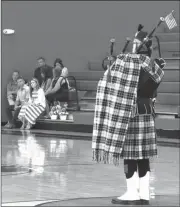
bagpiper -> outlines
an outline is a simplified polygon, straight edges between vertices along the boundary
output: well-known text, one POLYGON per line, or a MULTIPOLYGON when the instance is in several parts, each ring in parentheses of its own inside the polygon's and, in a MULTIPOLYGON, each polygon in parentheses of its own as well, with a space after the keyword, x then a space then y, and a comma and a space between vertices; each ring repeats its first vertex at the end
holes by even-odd
POLYGON ((127 54, 123 53, 118 55, 116 60, 104 74, 98 83, 96 97, 92 142, 93 156, 93 160, 97 162, 112 163, 116 166, 120 164, 120 160, 124 159, 124 169, 127 185, 127 191, 122 196, 112 199, 113 204, 149 205, 150 195, 149 187, 150 173, 150 163, 149 159, 153 157, 157 157, 157 141, 155 125, 155 115, 153 103, 153 98, 156 97, 156 91, 164 75, 163 68, 166 62, 162 59, 151 59, 152 47, 152 40, 147 38, 148 33, 142 30, 143 26, 139 25, 138 30, 134 36, 132 52, 127 54), (144 40, 145 43, 140 51, 137 50, 144 40))

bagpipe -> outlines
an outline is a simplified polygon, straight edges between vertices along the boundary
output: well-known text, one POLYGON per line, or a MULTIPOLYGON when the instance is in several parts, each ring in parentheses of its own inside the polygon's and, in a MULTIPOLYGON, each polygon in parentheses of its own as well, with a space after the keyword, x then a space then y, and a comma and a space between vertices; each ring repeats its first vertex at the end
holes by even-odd
MULTIPOLYGON (((138 48, 137 47, 136 54, 140 53, 144 45, 148 43, 147 42, 155 38, 157 42, 157 46, 159 55, 159 58, 155 58, 154 60, 159 66, 159 67, 163 69, 166 64, 165 60, 161 57, 161 51, 159 38, 155 35, 154 37, 153 35, 157 29, 162 23, 162 22, 166 22, 167 25, 169 29, 172 29, 177 26, 176 20, 175 19, 173 15, 173 12, 175 11, 173 11, 165 17, 160 17, 160 19, 158 23, 148 35, 144 39, 138 48)), ((109 56, 104 59, 103 58, 102 64, 102 68, 105 70, 110 69, 110 67, 114 61, 115 61, 117 57, 114 55, 113 54, 115 42, 115 39, 111 39, 110 42, 110 49, 109 56), (108 65, 105 65, 105 62, 108 61, 108 65)), ((121 53, 125 53, 130 42, 132 42, 131 38, 126 38, 126 42, 124 47, 121 53)))
POLYGON ((105 70, 107 70, 112 64, 116 59, 116 57, 117 56, 113 55, 114 51, 115 40, 113 37, 110 41, 110 49, 109 56, 107 56, 107 57, 103 59, 102 64, 102 68, 105 70), (107 63, 107 64, 104 63, 108 62, 107 63))

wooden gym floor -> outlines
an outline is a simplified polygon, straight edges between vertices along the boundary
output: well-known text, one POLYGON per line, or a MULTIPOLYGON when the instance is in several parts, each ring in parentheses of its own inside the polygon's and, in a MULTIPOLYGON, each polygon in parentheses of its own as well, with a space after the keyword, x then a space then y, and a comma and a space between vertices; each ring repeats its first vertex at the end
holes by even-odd
MULTIPOLYGON (((92 162, 91 141, 87 140, 67 139, 50 136, 43 137, 29 131, 21 131, 21 135, 7 133, 3 130, 2 135, 1 158, 2 168, 1 166, 2 176, 2 206, 34 206, 38 204, 42 206, 86 206, 94 205, 111 206, 111 201, 112 197, 121 195, 126 191, 126 185, 123 170, 123 160, 118 168, 112 165, 98 164, 92 162), (51 201, 56 201, 58 202, 46 204, 51 201), (28 172, 30 167, 33 172, 28 172)), ((151 206, 179 206, 179 147, 158 146, 159 157, 151 161, 151 177, 150 181, 151 201, 151 206)))

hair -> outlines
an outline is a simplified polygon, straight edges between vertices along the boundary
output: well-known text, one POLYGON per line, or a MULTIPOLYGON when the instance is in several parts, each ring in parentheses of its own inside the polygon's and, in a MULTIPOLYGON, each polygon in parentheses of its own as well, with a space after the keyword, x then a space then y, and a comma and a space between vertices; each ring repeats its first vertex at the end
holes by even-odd
POLYGON ((44 57, 40 57, 36 60, 43 60, 45 63, 45 58, 44 57))
POLYGON ((58 68, 54 67, 56 68, 53 68, 53 70, 55 73, 55 77, 60 77, 62 72, 62 70, 58 68))
POLYGON ((64 67, 64 66, 61 59, 60 58, 56 58, 54 62, 54 67, 56 67, 56 63, 59 63, 63 69, 64 67))
POLYGON ((17 70, 13 70, 12 74, 13 73, 17 73, 19 74, 21 73, 17 70))
POLYGON ((11 75, 11 80, 13 80, 13 74, 16 73, 17 73, 19 78, 20 72, 17 70, 13 70, 12 74, 11 75))
MULTIPOLYGON (((38 79, 34 78, 32 78, 31 81, 35 81, 37 85, 37 89, 41 88, 40 87, 40 85, 38 79)), ((31 83, 30 86, 30 96, 32 99, 32 94, 33 88, 31 87, 31 83)))
POLYGON ((19 80, 21 79, 25 81, 25 79, 21 76, 20 76, 16 79, 19 80))
POLYGON ((44 74, 44 81, 45 81, 49 78, 46 71, 42 70, 41 73, 42 74, 44 74))

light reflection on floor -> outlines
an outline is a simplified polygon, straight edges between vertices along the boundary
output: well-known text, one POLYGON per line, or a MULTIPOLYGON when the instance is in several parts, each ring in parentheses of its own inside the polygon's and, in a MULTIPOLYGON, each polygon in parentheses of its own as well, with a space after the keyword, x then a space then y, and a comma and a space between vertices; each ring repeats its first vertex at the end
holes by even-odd
MULTIPOLYGON (((2 172, 2 203, 11 202, 60 199, 65 199, 83 197, 100 197, 121 195, 126 189, 126 187, 123 170, 123 160, 119 167, 114 167, 113 165, 95 164, 92 160, 91 143, 90 141, 57 139, 52 137, 46 138, 36 136, 27 131, 23 131, 21 136, 5 134, 2 134, 2 160, 1 162, 3 166, 15 166, 23 167, 24 171, 10 172, 2 172), (28 172, 28 168, 32 168, 32 173, 28 172)), ((151 179, 150 183, 151 199, 155 198, 155 195, 179 195, 179 148, 163 147, 159 147, 159 158, 151 162, 151 179)))

